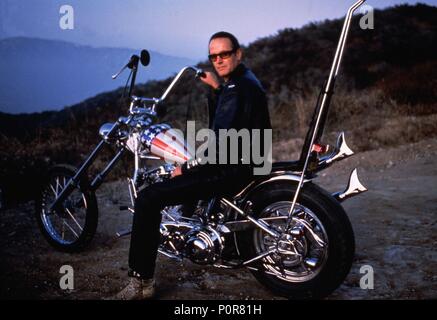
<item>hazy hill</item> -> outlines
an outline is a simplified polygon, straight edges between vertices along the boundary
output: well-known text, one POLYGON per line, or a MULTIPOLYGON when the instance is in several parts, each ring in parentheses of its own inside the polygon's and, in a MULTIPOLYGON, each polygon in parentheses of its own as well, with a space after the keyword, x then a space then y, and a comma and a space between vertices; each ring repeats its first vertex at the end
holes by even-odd
MULTIPOLYGON (((132 54, 139 53, 140 49, 116 48, 97 48, 55 40, 47 40, 32 38, 18 37, 0 40, 0 68, 1 72, 0 83, 0 110, 9 113, 30 113, 45 110, 59 110, 68 105, 79 102, 100 92, 112 90, 120 86, 121 82, 112 80, 111 76, 119 70, 129 59, 132 54)), ((152 52, 154 58, 147 72, 139 72, 138 79, 141 83, 151 79, 163 79, 169 76, 181 67, 194 62, 189 59, 174 57, 152 52)))
MULTIPOLYGON (((360 30, 358 15, 353 21, 325 132, 325 142, 332 143, 337 132, 344 130, 350 146, 356 151, 375 149, 419 141, 427 137, 437 137, 437 7, 419 4, 414 6, 404 5, 375 11, 375 30, 360 30)), ((257 75, 268 91, 269 104, 274 130, 274 159, 289 159, 292 153, 298 151, 306 132, 308 124, 320 87, 328 75, 343 21, 342 19, 309 24, 303 28, 281 30, 274 36, 259 39, 245 48, 245 62, 257 75)), ((54 162, 68 162, 78 165, 98 140, 97 130, 102 123, 116 119, 120 115, 126 113, 127 107, 119 98, 121 90, 98 95, 61 111, 27 115, 0 115, 0 176, 4 182, 18 181, 17 176, 37 178, 46 166, 54 162)), ((207 121, 205 99, 208 89, 188 76, 169 97, 167 102, 169 112, 162 120, 182 128, 186 119, 196 119, 203 125, 207 121)), ((136 87, 135 94, 146 96, 159 96, 170 82, 171 78, 161 81, 150 81, 136 87)), ((109 153, 103 156, 102 162, 109 157, 109 153)), ((199 66, 207 67, 205 62, 199 66)), ((130 168, 126 164, 121 168, 130 168)))

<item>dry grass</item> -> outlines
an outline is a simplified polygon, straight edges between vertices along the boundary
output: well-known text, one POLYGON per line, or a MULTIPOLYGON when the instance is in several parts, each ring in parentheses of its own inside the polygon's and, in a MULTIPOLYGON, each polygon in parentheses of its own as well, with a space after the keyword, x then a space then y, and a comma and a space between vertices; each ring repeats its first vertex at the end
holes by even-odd
MULTIPOLYGON (((422 103, 416 104, 398 102, 378 88, 363 90, 340 90, 335 93, 325 129, 322 143, 334 145, 339 132, 344 131, 348 145, 356 152, 392 147, 420 141, 429 138, 437 137, 437 103, 431 104, 422 103)), ((86 158, 98 140, 97 135, 91 136, 84 131, 75 133, 53 128, 46 132, 37 135, 29 141, 23 141, 10 137, 0 136, 0 189, 4 188, 9 197, 21 194, 27 194, 26 198, 32 197, 32 193, 37 190, 35 186, 49 166, 55 163, 69 163, 77 166, 86 158), (23 190, 23 185, 29 190, 23 190)), ((279 95, 268 98, 273 131, 273 161, 296 160, 299 156, 318 94, 316 89, 294 94, 284 87, 279 95)), ((116 179, 130 174, 132 170, 132 162, 128 156, 123 162, 115 167, 107 179, 116 179)), ((103 153, 89 170, 92 175, 102 169, 115 154, 108 150, 103 153)))
MULTIPOLYGON (((339 132, 344 131, 349 145, 356 151, 365 151, 417 142, 430 137, 437 137, 437 103, 412 105, 398 102, 388 97, 380 90, 374 89, 361 91, 353 90, 336 92, 332 102, 326 127, 324 133, 323 142, 333 145, 339 132)), ((291 97, 288 103, 278 101, 278 105, 272 108, 272 123, 275 131, 274 140, 273 156, 275 160, 293 159, 297 157, 308 129, 308 124, 316 102, 316 93, 314 89, 311 94, 303 95, 298 95, 291 97)))

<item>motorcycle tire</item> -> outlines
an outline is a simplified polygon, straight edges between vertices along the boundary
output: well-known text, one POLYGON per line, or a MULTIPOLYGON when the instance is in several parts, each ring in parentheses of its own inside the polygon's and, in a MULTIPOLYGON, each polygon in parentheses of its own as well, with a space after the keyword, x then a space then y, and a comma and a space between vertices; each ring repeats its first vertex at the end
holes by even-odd
POLYGON ((98 216, 98 207, 95 193, 89 190, 89 185, 87 177, 83 177, 79 184, 79 188, 75 188, 73 191, 62 204, 62 210, 58 210, 50 213, 48 209, 50 205, 61 191, 63 186, 75 175, 76 169, 69 165, 57 165, 50 169, 48 173, 47 178, 41 185, 39 195, 35 202, 35 218, 44 237, 52 247, 60 251, 72 253, 79 252, 85 249, 92 240, 97 228, 98 216))
MULTIPOLYGON (((295 224, 301 229, 295 229, 304 233, 292 246, 294 251, 285 251, 290 252, 301 253, 301 255, 278 256, 272 255, 257 261, 255 265, 257 270, 250 270, 259 282, 276 294, 291 299, 319 299, 327 296, 340 286, 349 272, 352 264, 355 248, 355 243, 353 231, 350 221, 340 203, 327 192, 311 182, 305 184, 301 190, 295 207, 300 216, 296 221, 302 221, 301 217, 307 216, 309 226, 316 225, 314 229, 326 245, 322 249, 308 241, 307 230, 301 226, 306 222, 295 224), (308 255, 313 249, 313 254, 318 254, 319 258, 304 258, 305 247, 308 255), (307 267, 308 262, 313 268, 307 267), (287 267, 287 264, 295 267, 287 267), (298 270, 302 270, 299 274, 298 270)), ((276 210, 275 215, 286 216, 291 209, 291 205, 298 183, 279 182, 262 188, 251 195, 249 200, 253 203, 252 208, 252 215, 257 218, 267 217, 270 209, 276 210), (275 209, 275 205, 283 208, 282 212, 275 209)), ((238 237, 239 249, 242 256, 247 260, 258 256, 267 250, 265 243, 269 234, 257 228, 243 231, 238 237)), ((282 231, 286 230, 284 218, 284 224, 282 231)), ((281 231, 280 226, 276 230, 281 231)), ((293 243, 293 240, 285 243, 293 243)))

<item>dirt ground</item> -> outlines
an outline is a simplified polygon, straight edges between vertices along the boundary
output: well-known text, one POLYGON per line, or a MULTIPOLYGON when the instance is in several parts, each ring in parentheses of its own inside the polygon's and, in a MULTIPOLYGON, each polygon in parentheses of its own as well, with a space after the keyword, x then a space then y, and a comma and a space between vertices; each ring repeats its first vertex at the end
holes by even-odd
MULTIPOLYGON (((419 143, 393 148, 362 153, 336 164, 324 172, 316 181, 331 192, 344 190, 349 172, 358 166, 360 180, 370 191, 345 202, 344 206, 350 217, 356 235, 356 254, 352 269, 344 282, 328 299, 437 299, 437 140, 426 140, 419 143), (360 289, 360 267, 370 265, 374 271, 374 290, 360 289)), ((33 216, 33 203, 27 203, 18 208, 5 210, 0 215, 0 299, 100 299, 116 293, 126 282, 129 238, 115 239, 116 231, 129 227, 131 217, 128 213, 118 211, 118 207, 127 198, 121 182, 105 184, 99 192, 100 219, 97 233, 90 247, 80 254, 68 254, 57 252, 48 245, 40 234, 33 216), (71 265, 74 270, 74 290, 66 291, 60 289, 59 282, 62 275, 58 271, 62 265, 71 265)), ((181 263, 172 261, 165 257, 159 257, 157 265, 157 279, 159 283, 158 299, 223 299, 227 300, 252 299, 280 299, 259 284, 247 270, 230 271, 195 265, 188 261, 181 263)))

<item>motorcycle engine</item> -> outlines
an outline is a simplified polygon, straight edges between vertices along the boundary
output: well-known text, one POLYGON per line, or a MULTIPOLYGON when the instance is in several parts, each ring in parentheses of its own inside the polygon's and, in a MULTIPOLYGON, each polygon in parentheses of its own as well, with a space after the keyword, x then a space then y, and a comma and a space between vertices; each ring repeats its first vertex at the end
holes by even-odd
POLYGON ((194 224, 182 223, 181 224, 172 222, 168 223, 163 222, 161 229, 161 234, 162 238, 161 247, 173 255, 189 258, 193 263, 204 265, 215 263, 220 257, 224 246, 224 239, 218 231, 209 226, 198 225, 194 224))
POLYGON ((186 241, 185 248, 185 253, 188 258, 193 262, 199 264, 211 264, 216 262, 220 257, 224 246, 223 243, 223 239, 217 231, 210 227, 194 229, 187 235, 188 240, 186 241))

